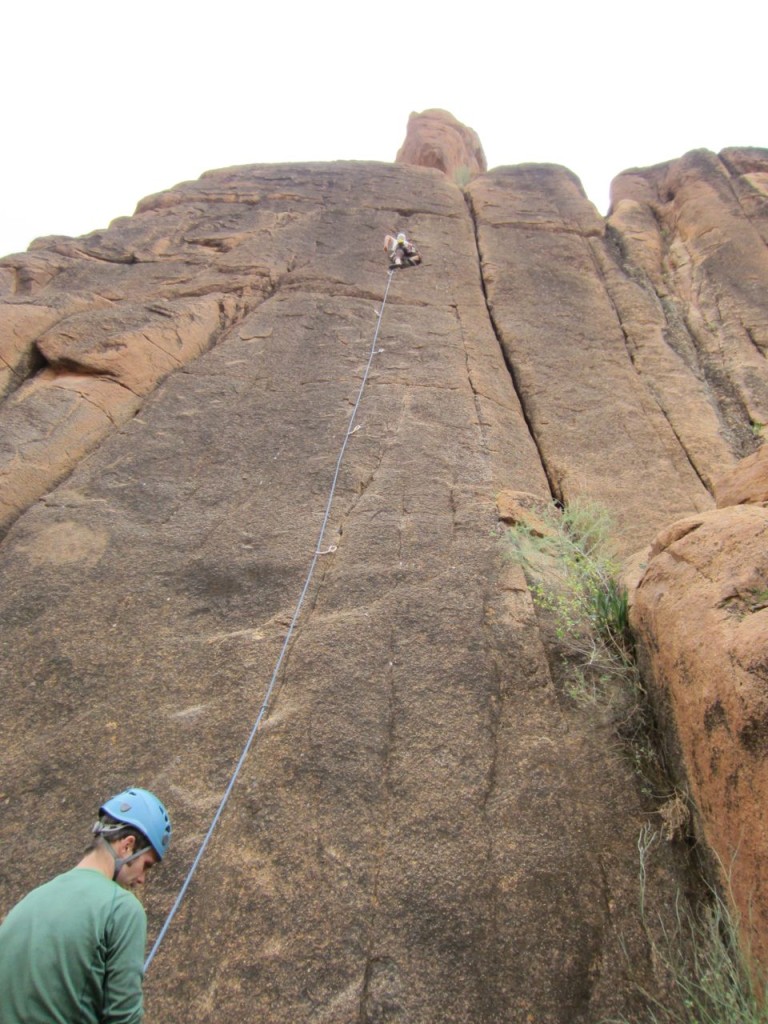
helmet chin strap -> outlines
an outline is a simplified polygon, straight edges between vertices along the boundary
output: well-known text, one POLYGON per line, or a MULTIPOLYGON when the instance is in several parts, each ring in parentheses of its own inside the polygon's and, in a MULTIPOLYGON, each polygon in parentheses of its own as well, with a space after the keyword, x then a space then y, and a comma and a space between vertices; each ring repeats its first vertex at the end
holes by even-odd
POLYGON ((111 843, 105 841, 108 850, 114 861, 113 881, 117 881, 118 875, 123 866, 130 863, 149 850, 150 846, 142 848, 125 858, 118 857, 111 843))

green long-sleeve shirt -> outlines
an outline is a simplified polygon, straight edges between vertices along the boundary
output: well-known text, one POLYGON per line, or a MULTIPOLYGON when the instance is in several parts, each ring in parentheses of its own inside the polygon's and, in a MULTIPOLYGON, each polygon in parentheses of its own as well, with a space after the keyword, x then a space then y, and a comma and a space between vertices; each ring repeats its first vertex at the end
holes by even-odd
POLYGON ((74 868, 29 893, 8 914, 0 927, 0 1024, 140 1024, 143 1012, 142 1003, 143 962, 146 940, 146 916, 139 899, 94 869, 74 868))

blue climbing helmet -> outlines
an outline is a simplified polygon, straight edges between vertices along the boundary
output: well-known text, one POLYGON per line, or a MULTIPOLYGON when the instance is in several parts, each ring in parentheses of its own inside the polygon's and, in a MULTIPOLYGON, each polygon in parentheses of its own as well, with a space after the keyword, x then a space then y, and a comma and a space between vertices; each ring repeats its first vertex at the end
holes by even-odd
MULTIPOLYGON (((169 847, 172 829, 169 816, 164 805, 153 793, 141 788, 131 788, 120 793, 105 802, 99 809, 99 814, 106 814, 122 824, 135 828, 144 835, 161 861, 169 847)), ((106 830, 100 829, 101 834, 106 834, 106 830)))

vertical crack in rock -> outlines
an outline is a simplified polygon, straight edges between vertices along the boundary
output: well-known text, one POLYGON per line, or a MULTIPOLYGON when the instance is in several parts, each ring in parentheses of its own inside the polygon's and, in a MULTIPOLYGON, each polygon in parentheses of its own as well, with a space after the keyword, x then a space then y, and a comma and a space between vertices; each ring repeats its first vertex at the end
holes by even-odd
MULTIPOLYGON (((691 313, 677 292, 674 281, 675 273, 670 261, 668 232, 660 210, 655 205, 649 207, 660 249, 660 264, 655 279, 628 248, 627 226, 613 223, 616 213, 608 220, 606 236, 610 251, 628 282, 640 288, 658 311, 662 332, 662 342, 690 373, 690 382, 686 390, 691 392, 691 398, 699 389, 714 411, 724 440, 736 456, 744 456, 754 450, 755 440, 745 425, 748 421, 747 410, 732 383, 723 372, 723 354, 721 349, 718 359, 719 368, 697 338, 700 327, 691 322, 691 313)), ((676 414, 680 404, 680 394, 673 394, 664 402, 663 379, 659 379, 658 370, 644 374, 646 385, 659 393, 658 399, 668 417, 675 414, 676 432, 691 459, 695 460, 697 471, 711 489, 712 459, 706 470, 700 454, 696 455, 698 438, 703 426, 685 422, 681 425, 676 414)), ((632 344, 637 348, 639 342, 628 328, 632 344)), ((721 452, 721 462, 726 454, 721 452)))
POLYGON ((497 336, 515 373, 516 383, 554 495, 566 504, 583 495, 613 510, 625 549, 642 545, 668 517, 711 505, 711 498, 658 405, 638 384, 638 372, 628 353, 624 325, 617 322, 615 305, 595 267, 593 246, 601 245, 606 226, 585 196, 578 180, 563 168, 525 164, 517 168, 502 168, 474 181, 469 187, 482 262, 484 285, 497 336), (652 496, 643 482, 651 465, 661 485, 652 496), (635 497, 633 510, 627 509, 620 495, 631 490, 635 497))
POLYGON ((489 455, 489 447, 486 427, 479 393, 474 381, 469 351, 467 345, 464 328, 458 305, 451 304, 460 334, 464 355, 466 374, 467 381, 472 393, 479 438, 480 449, 486 459, 489 455))
POLYGON ((725 322, 718 297, 709 295, 710 290, 704 273, 694 277, 695 254, 677 232, 669 239, 670 229, 661 211, 654 207, 653 212, 660 226, 664 280, 668 290, 666 310, 670 303, 674 306, 696 353, 696 358, 738 456, 742 457, 755 449, 755 440, 746 429, 750 417, 744 395, 729 369, 724 333, 725 322), (680 259, 680 250, 685 251, 685 260, 680 259))
MULTIPOLYGON (((735 201, 738 205, 743 215, 768 248, 768 234, 764 233, 764 229, 755 213, 755 207, 764 210, 768 207, 768 189, 759 190, 754 181, 747 178, 747 191, 743 185, 746 174, 738 167, 740 154, 733 150, 726 150, 718 154, 717 160, 722 168, 730 186, 735 201), (735 178, 742 187, 737 187, 735 178), (752 199, 751 203, 747 201, 748 197, 752 199)), ((765 174, 765 152, 763 149, 755 161, 756 168, 759 167, 761 172, 765 174)), ((763 214, 762 220, 766 219, 763 214)))
MULTIPOLYGON (((702 149, 659 167, 623 173, 614 182, 615 215, 635 226, 650 212, 660 226, 655 247, 660 279, 656 287, 664 286, 683 312, 683 318, 699 352, 702 368, 719 406, 736 455, 741 457, 755 447, 755 439, 750 436, 751 423, 768 419, 768 369, 764 358, 768 343, 768 313, 764 288, 759 285, 768 271, 764 219, 759 212, 764 205, 765 150, 728 150, 719 156, 702 149)), ((636 249, 643 232, 637 232, 630 244, 636 249)))
MULTIPOLYGON (((706 474, 702 473, 685 444, 668 409, 654 392, 651 381, 647 381, 637 361, 637 347, 631 336, 631 326, 626 323, 619 301, 601 260, 612 258, 601 240, 584 239, 593 263, 596 275, 601 282, 615 315, 617 325, 623 339, 629 361, 637 375, 638 388, 654 405, 666 422, 677 440, 682 454, 705 489, 711 490, 711 481, 706 474), (599 246, 599 256, 595 250, 599 246)), ((631 287, 630 282, 626 279, 625 285, 631 287)))
POLYGON ((540 445, 524 399, 514 367, 503 344, 500 330, 495 317, 492 304, 489 299, 483 267, 483 257, 479 234, 478 222, 471 195, 465 192, 465 202, 471 219, 475 241, 475 246, 479 278, 488 318, 510 378, 511 383, 516 395, 531 439, 537 450, 541 466, 548 481, 551 497, 557 501, 562 501, 563 497, 548 464, 540 445))

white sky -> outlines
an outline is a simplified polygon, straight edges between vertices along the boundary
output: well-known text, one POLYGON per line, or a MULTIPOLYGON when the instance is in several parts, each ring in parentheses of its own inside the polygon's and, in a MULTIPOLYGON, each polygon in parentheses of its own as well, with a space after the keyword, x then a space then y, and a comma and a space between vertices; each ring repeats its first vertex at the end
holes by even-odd
POLYGON ((216 0, 203 4, 170 0, 38 0, 4 5, 0 36, 3 154, 0 158, 0 255, 24 250, 33 238, 47 234, 82 235, 134 210, 138 199, 215 168, 239 164, 332 159, 393 160, 404 138, 409 112, 442 106, 479 133, 490 167, 534 161, 560 163, 574 171, 601 212, 607 211, 609 181, 623 169, 666 161, 698 147, 766 146, 764 50, 768 11, 766 3, 717 5, 687 0, 600 0, 450 4, 449 0, 415 0, 373 4, 360 0, 269 0, 269 4, 216 0))

